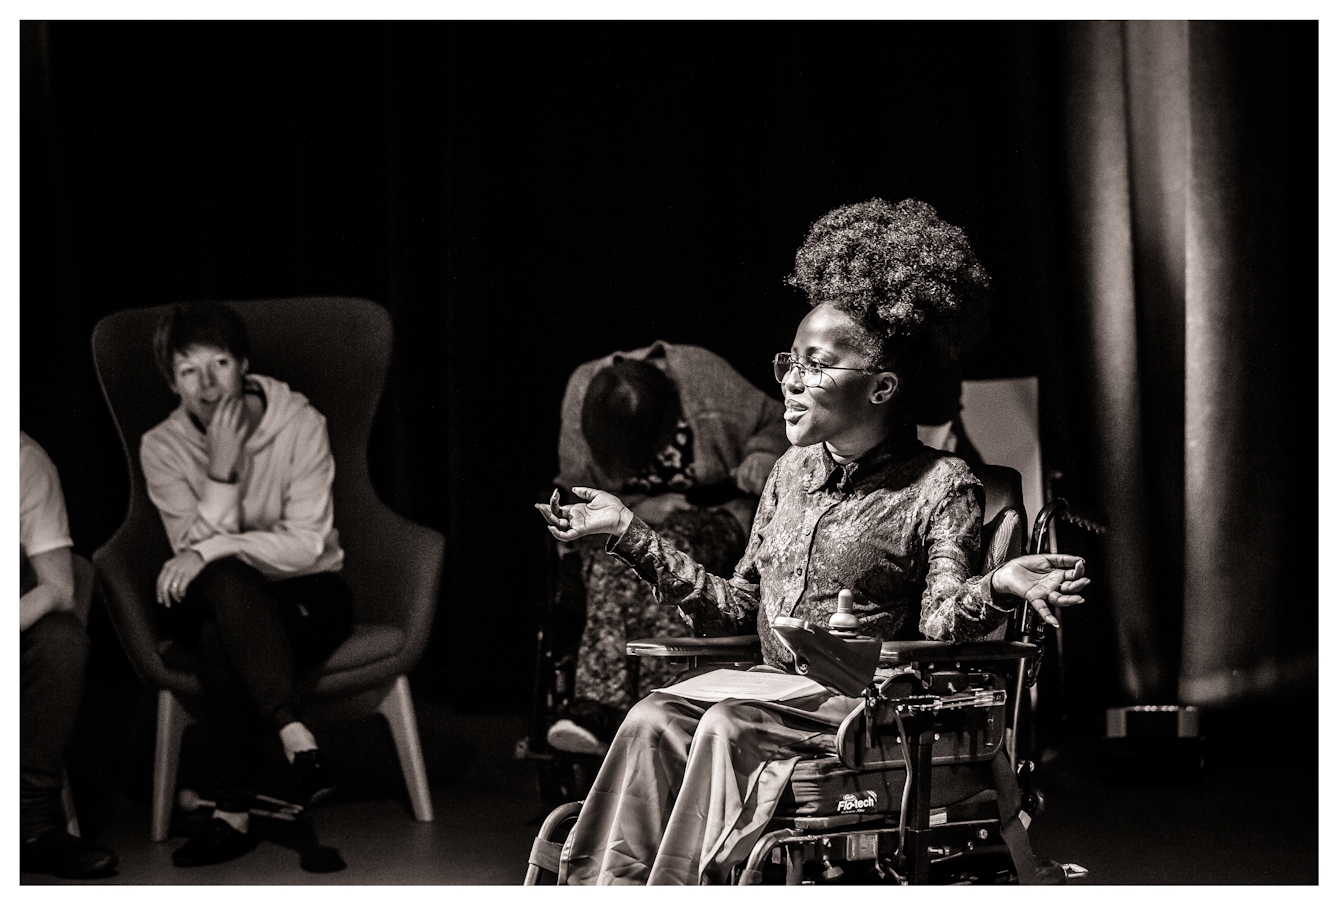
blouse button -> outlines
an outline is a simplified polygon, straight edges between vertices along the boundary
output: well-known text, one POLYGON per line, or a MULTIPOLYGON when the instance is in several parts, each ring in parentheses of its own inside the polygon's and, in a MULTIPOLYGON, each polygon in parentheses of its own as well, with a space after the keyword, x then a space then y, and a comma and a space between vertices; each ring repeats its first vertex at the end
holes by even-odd
POLYGON ((802 576, 803 572, 803 566, 796 566, 795 571, 796 576, 802 576))
POLYGON ((807 526, 803 528, 802 533, 803 536, 809 536, 811 533, 811 528, 807 526))

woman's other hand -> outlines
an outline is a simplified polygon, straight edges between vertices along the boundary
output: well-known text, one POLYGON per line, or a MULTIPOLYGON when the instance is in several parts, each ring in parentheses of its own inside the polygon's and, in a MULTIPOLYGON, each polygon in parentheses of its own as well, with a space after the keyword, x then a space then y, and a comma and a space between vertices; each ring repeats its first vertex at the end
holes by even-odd
POLYGON ((1091 583, 1084 577, 1085 562, 1077 556, 1058 554, 1035 554, 1022 556, 1009 561, 994 572, 991 581, 991 591, 1008 593, 1026 600, 1048 624, 1055 626, 1060 625, 1049 608, 1081 604, 1083 600, 1079 593, 1091 583))
POLYGON ((244 395, 236 395, 220 401, 206 430, 206 444, 209 458, 208 473, 211 480, 224 483, 235 481, 235 471, 247 434, 247 420, 244 395))
POLYGON ((557 505, 557 493, 549 503, 535 504, 535 508, 540 512, 554 537, 563 541, 572 541, 588 535, 609 534, 620 536, 624 533, 633 516, 633 512, 617 497, 607 492, 585 487, 573 487, 571 492, 585 502, 564 506, 557 505))
POLYGON ((778 458, 775 454, 763 451, 750 453, 731 474, 737 487, 746 494, 760 496, 767 480, 778 458))
POLYGON ((189 585, 205 566, 202 556, 192 548, 178 554, 166 562, 159 574, 156 585, 156 597, 159 604, 169 607, 183 598, 189 585))
POLYGON ((692 508, 683 494, 673 493, 666 493, 644 498, 642 501, 631 507, 632 512, 649 525, 656 526, 663 524, 674 512, 692 508))

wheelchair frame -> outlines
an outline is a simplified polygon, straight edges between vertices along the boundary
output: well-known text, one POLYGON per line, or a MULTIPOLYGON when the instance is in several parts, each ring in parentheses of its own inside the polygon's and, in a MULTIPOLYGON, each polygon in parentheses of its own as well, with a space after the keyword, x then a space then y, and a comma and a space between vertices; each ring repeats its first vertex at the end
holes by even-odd
MULTIPOLYGON (((765 833, 732 875, 737 885, 752 885, 778 879, 788 885, 823 882, 944 883, 1064 883, 1087 875, 1079 865, 1035 861, 1026 831, 1042 800, 1029 786, 1034 763, 1018 759, 1017 740, 1025 691, 1037 680, 1045 631, 1031 607, 1021 604, 1007 623, 1009 640, 960 643, 921 641, 884 643, 879 664, 897 671, 877 689, 870 683, 865 700, 846 718, 837 735, 842 764, 857 769, 850 739, 862 735, 872 742, 879 729, 879 709, 890 707, 905 775, 902 804, 894 820, 890 814, 779 818, 782 825, 765 833), (993 777, 993 816, 969 813, 979 803, 969 799, 952 807, 968 812, 964 818, 949 819, 950 809, 932 807, 934 746, 947 732, 941 714, 970 707, 998 707, 998 688, 975 685, 935 690, 934 679, 942 674, 988 676, 1011 686, 1001 739, 988 760, 993 777), (881 696, 892 681, 911 677, 919 684, 918 693, 898 698, 881 696)), ((733 638, 662 638, 628 642, 630 656, 660 656, 686 661, 689 669, 710 663, 754 661, 760 643, 756 635, 733 638)), ((524 885, 563 881, 562 847, 583 803, 574 801, 559 805, 545 818, 532 847, 524 885)), ((1055 552, 1055 521, 1065 521, 1100 535, 1106 528, 1104 519, 1056 498, 1037 513, 1027 553, 1055 552)))

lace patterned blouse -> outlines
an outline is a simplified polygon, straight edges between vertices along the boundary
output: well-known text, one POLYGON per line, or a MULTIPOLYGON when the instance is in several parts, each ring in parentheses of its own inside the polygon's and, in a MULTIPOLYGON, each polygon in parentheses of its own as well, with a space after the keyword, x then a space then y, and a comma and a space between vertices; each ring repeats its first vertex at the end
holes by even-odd
POLYGON ((765 663, 784 668, 793 659, 768 626, 777 615, 805 618, 825 625, 843 588, 852 590, 862 633, 885 640, 916 639, 965 640, 984 636, 1004 621, 1008 612, 993 605, 988 576, 978 576, 983 488, 961 459, 920 445, 912 429, 895 433, 854 463, 838 465, 822 444, 790 448, 778 461, 763 492, 745 554, 729 580, 712 574, 664 541, 636 517, 621 538, 610 538, 606 550, 627 562, 653 587, 658 601, 679 606, 685 619, 706 636, 759 632, 765 663))

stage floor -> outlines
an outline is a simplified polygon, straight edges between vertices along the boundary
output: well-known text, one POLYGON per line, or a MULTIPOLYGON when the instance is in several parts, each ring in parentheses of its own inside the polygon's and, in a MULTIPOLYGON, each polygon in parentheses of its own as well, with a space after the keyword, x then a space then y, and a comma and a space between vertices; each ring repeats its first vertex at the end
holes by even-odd
MULTIPOLYGON (((144 761, 127 787, 84 798, 86 829, 120 855, 120 873, 89 885, 139 884, 390 885, 408 884, 493 886, 521 883, 541 807, 531 765, 513 758, 514 745, 524 732, 523 714, 458 714, 439 704, 419 701, 418 712, 436 811, 434 823, 418 823, 412 818, 386 730, 377 719, 345 725, 322 736, 344 782, 336 796, 313 813, 320 842, 338 848, 348 867, 334 874, 302 872, 296 852, 269 841, 236 862, 206 868, 176 869, 169 858, 182 836, 157 845, 148 841, 147 751, 131 753, 144 761)), ((1241 746, 1216 746, 1200 779, 1189 783, 1112 783, 1100 772, 1100 738, 1074 728, 1051 751, 1039 774, 1046 805, 1031 827, 1037 855, 1081 864, 1091 872, 1086 884, 1312 884, 1318 882, 1318 799, 1316 746, 1293 746, 1290 757, 1268 756, 1253 762, 1241 746)), ((61 883, 46 876, 22 874, 21 884, 61 883)))

